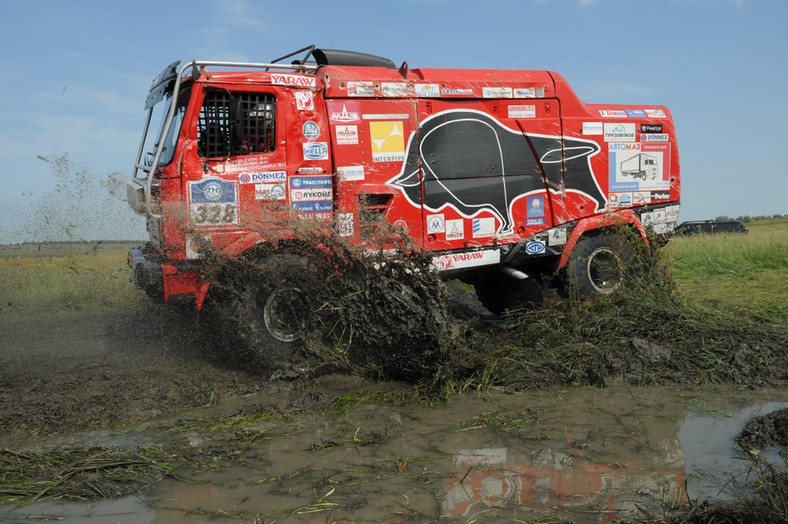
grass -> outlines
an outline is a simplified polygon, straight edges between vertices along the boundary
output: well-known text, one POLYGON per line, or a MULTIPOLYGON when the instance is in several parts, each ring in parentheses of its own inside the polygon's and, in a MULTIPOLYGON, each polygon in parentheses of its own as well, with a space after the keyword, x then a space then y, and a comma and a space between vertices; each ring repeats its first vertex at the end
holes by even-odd
POLYGON ((112 247, 101 250, 92 249, 88 246, 78 245, 47 250, 43 252, 29 250, 13 251, 5 247, 0 252, 0 308, 20 312, 65 311, 82 311, 108 307, 122 306, 138 302, 142 296, 130 281, 130 271, 126 263, 126 247, 112 247))
POLYGON ((675 282, 682 294, 692 303, 731 310, 771 322, 788 324, 788 302, 785 298, 788 294, 788 218, 751 223, 749 236, 737 234, 719 235, 701 235, 673 238, 665 249, 675 282))

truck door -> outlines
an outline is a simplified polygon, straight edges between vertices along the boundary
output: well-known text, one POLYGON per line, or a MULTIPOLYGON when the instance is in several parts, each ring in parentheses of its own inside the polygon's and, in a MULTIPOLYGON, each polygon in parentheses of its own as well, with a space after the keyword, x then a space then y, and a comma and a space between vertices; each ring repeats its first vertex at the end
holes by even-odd
POLYGON ((364 99, 356 98, 327 100, 325 106, 328 113, 334 168, 336 175, 336 220, 339 234, 359 242, 374 244, 375 236, 379 230, 380 221, 384 220, 396 226, 418 242, 422 239, 418 162, 415 173, 416 195, 399 191, 388 182, 413 169, 408 160, 408 150, 416 145, 416 105, 411 99, 364 99))
POLYGON ((531 141, 537 138, 539 148, 548 152, 551 147, 560 149, 560 122, 556 100, 505 100, 465 101, 419 100, 419 151, 421 164, 422 215, 425 247, 440 250, 493 245, 502 240, 510 244, 553 225, 551 200, 539 161, 531 141))

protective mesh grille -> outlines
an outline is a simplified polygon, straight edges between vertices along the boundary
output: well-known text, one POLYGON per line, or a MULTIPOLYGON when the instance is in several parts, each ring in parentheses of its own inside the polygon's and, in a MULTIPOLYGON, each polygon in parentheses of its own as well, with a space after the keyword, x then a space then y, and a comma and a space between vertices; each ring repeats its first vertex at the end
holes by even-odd
POLYGON ((276 146, 275 109, 276 98, 272 95, 261 93, 232 93, 222 90, 206 92, 198 121, 198 143, 200 156, 210 158, 273 152, 276 146))

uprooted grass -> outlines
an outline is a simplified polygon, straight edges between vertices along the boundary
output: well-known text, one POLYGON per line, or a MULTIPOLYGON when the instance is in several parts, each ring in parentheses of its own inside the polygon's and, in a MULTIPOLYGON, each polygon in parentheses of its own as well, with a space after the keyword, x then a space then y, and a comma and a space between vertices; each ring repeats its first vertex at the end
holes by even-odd
POLYGON ((46 452, 0 450, 0 504, 14 504, 25 505, 46 500, 62 499, 75 500, 93 500, 107 498, 116 498, 137 492, 167 477, 175 476, 174 470, 186 461, 182 456, 168 453, 157 447, 134 450, 77 446, 73 445, 46 452))
POLYGON ((589 385, 602 386, 613 383, 654 384, 714 384, 765 385, 788 379, 788 326, 763 322, 732 310, 716 310, 688 301, 678 292, 660 251, 644 257, 633 266, 639 278, 632 280, 623 292, 594 301, 550 300, 540 309, 521 312, 511 319, 510 329, 480 336, 478 331, 468 333, 466 339, 456 339, 451 361, 436 374, 434 384, 451 388, 503 386, 522 389, 543 387, 547 385, 589 385))

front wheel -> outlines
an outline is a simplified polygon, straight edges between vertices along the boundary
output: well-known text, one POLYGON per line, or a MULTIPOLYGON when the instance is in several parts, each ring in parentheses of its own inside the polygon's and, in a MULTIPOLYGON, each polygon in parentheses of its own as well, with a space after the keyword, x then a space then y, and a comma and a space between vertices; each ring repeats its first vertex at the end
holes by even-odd
POLYGON ((622 235, 606 233, 600 235, 584 237, 580 239, 571 253, 567 267, 567 275, 570 293, 575 297, 586 300, 612 294, 620 290, 625 283, 632 257, 632 247, 622 235))

